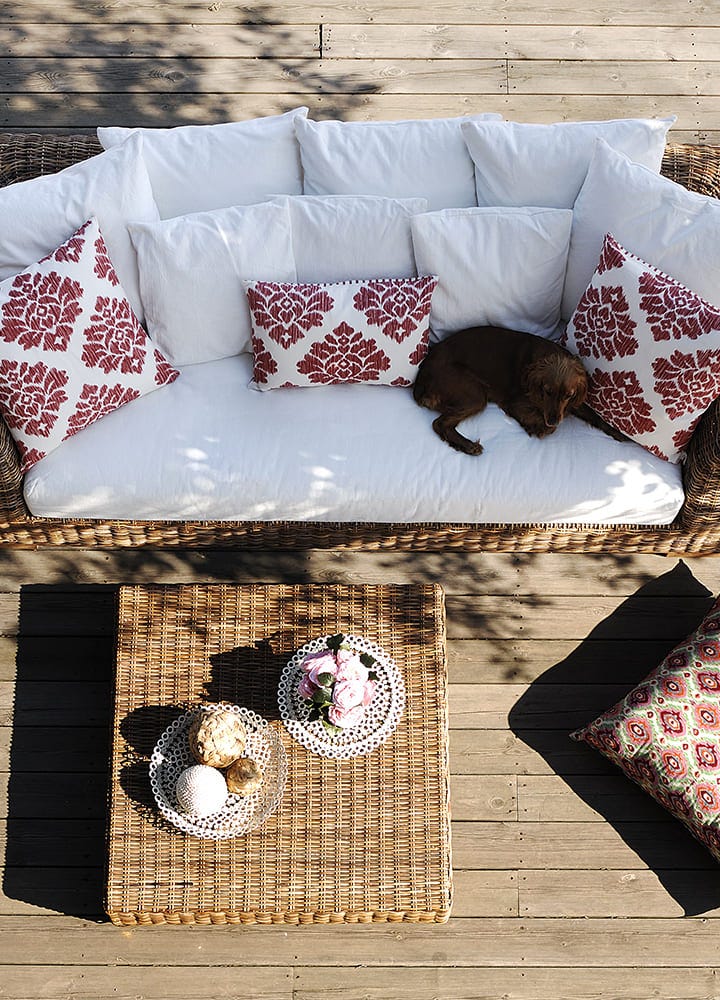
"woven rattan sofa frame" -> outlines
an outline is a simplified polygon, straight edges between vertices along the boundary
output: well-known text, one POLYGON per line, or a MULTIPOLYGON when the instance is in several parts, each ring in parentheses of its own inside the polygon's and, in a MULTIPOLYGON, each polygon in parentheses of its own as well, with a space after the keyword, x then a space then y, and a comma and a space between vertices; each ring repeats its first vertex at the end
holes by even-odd
MULTIPOLYGON (((220 547, 289 549, 328 548, 542 552, 548 551, 683 554, 714 554, 720 552, 720 411, 716 400, 702 419, 692 437, 683 469, 685 502, 674 522, 667 526, 523 524, 439 524, 183 521, 95 520, 33 517, 25 505, 17 450, 5 424, 0 419, 0 545, 21 548, 46 546, 107 547, 220 547)), ((101 147, 92 135, 63 136, 11 133, 0 135, 0 186, 58 170, 97 154, 101 147)), ((668 144, 662 164, 662 174, 690 189, 720 198, 720 147, 668 144)))

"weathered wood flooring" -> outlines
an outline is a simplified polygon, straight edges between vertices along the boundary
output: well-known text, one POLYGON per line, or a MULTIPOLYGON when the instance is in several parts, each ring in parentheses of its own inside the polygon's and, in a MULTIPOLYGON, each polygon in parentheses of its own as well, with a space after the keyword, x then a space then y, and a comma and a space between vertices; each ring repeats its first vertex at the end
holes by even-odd
POLYGON ((569 740, 567 733, 624 693, 699 621, 720 586, 720 560, 681 561, 651 557, 406 554, 71 551, 0 553, 0 836, 4 866, 0 908, 0 997, 106 997, 184 998, 238 996, 308 1000, 312 998, 510 998, 514 1000, 707 998, 720 996, 717 983, 720 873, 709 855, 681 827, 594 752, 569 740), (238 581, 441 582, 446 589, 449 644, 453 842, 456 892, 453 916, 446 926, 115 928, 101 916, 114 589, 118 582, 238 581))
POLYGON ((539 4, 529 0, 492 0, 468 5, 452 0, 371 0, 361 3, 272 0, 112 0, 0 0, 0 129, 87 132, 99 124, 159 126, 241 119, 307 104, 314 118, 378 119, 454 115, 493 110, 515 120, 540 122, 678 114, 673 141, 720 142, 720 3, 679 0, 598 0, 586 8, 569 0, 539 4))

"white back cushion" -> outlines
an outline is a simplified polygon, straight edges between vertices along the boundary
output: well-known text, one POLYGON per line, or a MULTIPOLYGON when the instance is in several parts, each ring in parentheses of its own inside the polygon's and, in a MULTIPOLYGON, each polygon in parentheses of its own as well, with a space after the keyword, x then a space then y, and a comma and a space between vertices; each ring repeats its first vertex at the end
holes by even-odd
POLYGON ((585 176, 592 156, 595 139, 600 137, 632 159, 658 172, 660 168, 668 130, 676 117, 664 119, 634 119, 593 122, 565 122, 547 125, 506 122, 465 122, 461 128, 475 167, 478 205, 537 206, 572 208, 585 176))
POLYGON ((139 288, 136 256, 127 229, 128 221, 157 221, 158 213, 142 154, 142 138, 136 137, 121 148, 95 156, 58 172, 16 183, 0 189, 0 280, 14 275, 56 249, 91 217, 97 218, 108 252, 133 311, 139 319, 143 318, 139 288))
POLYGON ((431 318, 432 339, 439 339, 453 331, 476 325, 494 325, 550 337, 558 326, 572 220, 571 210, 535 208, 470 208, 446 210, 414 216, 412 220, 413 243, 419 274, 438 274, 439 282, 432 299, 431 318))
POLYGON ((413 251, 410 223, 413 215, 426 210, 427 202, 423 199, 397 199, 369 196, 304 196, 284 199, 290 210, 298 282, 335 282, 356 279, 414 277, 417 273, 413 251))
POLYGON ((294 126, 295 120, 306 116, 308 108, 302 107, 284 114, 233 123, 181 126, 169 129, 153 128, 100 127, 97 131, 99 141, 106 150, 122 143, 133 133, 140 132, 144 140, 144 155, 161 218, 257 202, 277 193, 298 194, 302 192, 302 176, 294 126))
POLYGON ((289 213, 286 203, 263 203, 194 214, 148 224, 130 225, 130 233, 138 255, 141 292, 150 335, 170 360, 179 365, 199 363, 233 355, 250 349, 251 326, 249 309, 242 281, 260 279, 293 282, 296 278, 289 213))
POLYGON ((690 192, 680 185, 635 163, 598 139, 588 173, 575 205, 571 240, 562 309, 563 318, 570 319, 594 273, 606 233, 610 232, 629 251, 657 267, 715 305, 720 305, 720 203, 717 199, 690 192))
POLYGON ((472 206, 476 204, 473 165, 463 140, 460 128, 463 118, 439 118, 430 120, 415 120, 372 122, 313 121, 298 119, 296 123, 304 173, 304 193, 314 195, 347 194, 371 194, 395 198, 426 197, 430 209, 472 206))

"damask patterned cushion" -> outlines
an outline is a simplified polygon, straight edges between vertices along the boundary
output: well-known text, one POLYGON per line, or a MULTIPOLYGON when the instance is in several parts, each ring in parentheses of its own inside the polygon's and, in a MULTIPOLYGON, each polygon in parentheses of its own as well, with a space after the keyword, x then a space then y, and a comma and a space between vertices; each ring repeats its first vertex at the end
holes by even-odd
POLYGON ((401 386, 410 386, 428 348, 431 299, 438 280, 433 275, 418 278, 365 280, 334 283, 296 284, 265 282, 247 282, 246 287, 253 325, 254 383, 260 389, 350 383, 368 383, 401 386))
POLYGON ((607 421, 662 459, 679 462, 699 418, 720 392, 720 310, 672 278, 632 254, 607 233, 596 272, 579 303, 566 331, 566 346, 584 360, 589 376, 588 404, 607 421))
POLYGON ((20 453, 23 473, 70 436, 117 408, 173 380, 179 374, 153 346, 129 305, 108 254, 96 219, 90 220, 48 257, 14 277, 0 283, 0 408, 20 453))
POLYGON ((683 823, 720 861, 720 602, 719 598, 705 619, 687 639, 670 652, 656 669, 621 701, 590 724, 572 734, 573 739, 583 740, 606 756, 683 823))

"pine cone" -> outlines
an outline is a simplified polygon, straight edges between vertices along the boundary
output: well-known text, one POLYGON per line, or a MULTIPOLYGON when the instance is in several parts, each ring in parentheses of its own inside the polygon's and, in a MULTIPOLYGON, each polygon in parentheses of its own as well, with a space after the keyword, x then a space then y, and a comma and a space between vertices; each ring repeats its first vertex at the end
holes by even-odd
POLYGON ((211 711, 202 710, 191 724, 188 734, 188 739, 191 752, 199 763, 221 768, 226 767, 243 754, 245 749, 247 733, 244 725, 237 714, 227 709, 219 708, 211 711))

